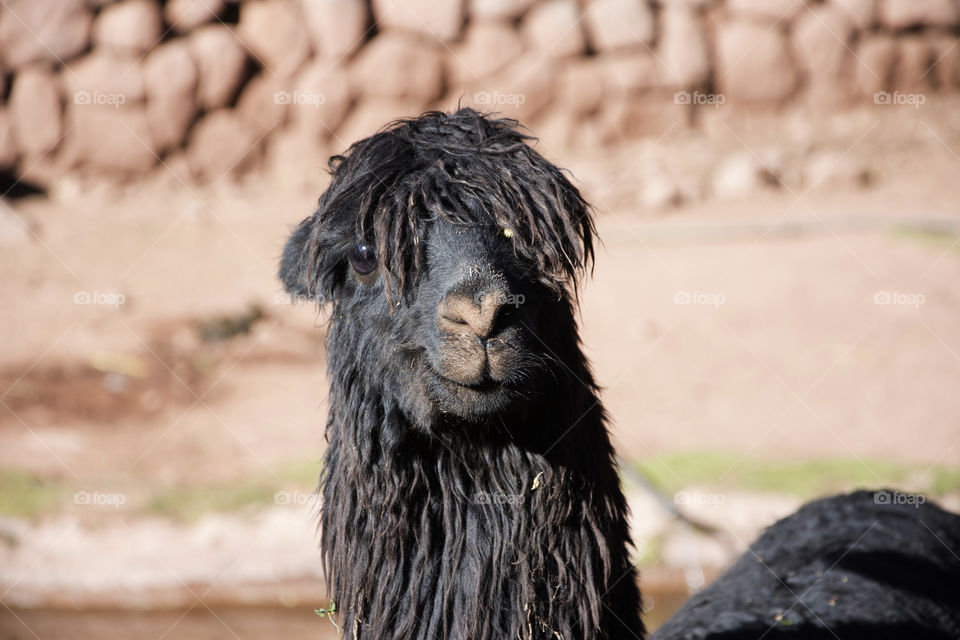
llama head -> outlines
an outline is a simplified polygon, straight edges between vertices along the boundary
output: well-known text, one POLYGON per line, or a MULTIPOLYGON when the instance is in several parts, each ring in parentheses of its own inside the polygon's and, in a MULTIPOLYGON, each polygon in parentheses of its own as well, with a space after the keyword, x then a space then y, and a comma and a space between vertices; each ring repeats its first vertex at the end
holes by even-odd
POLYGON ((320 198, 317 211, 296 228, 285 249, 279 274, 289 292, 332 305, 328 347, 331 368, 343 384, 377 384, 416 425, 427 429, 450 418, 482 422, 518 410, 534 396, 541 381, 566 374, 563 354, 576 339, 573 315, 578 279, 592 261, 594 229, 588 206, 563 173, 532 149, 514 121, 488 118, 468 108, 452 114, 434 112, 399 122, 351 146, 345 154, 331 159, 332 183, 320 198))

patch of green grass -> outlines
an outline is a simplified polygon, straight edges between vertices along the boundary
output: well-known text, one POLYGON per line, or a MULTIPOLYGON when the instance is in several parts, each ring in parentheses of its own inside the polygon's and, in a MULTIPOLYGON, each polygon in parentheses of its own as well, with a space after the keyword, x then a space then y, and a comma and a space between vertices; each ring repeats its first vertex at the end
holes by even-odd
MULTIPOLYGON (((132 499, 121 507, 128 513, 146 513, 190 521, 208 512, 228 512, 272 504, 276 502, 289 504, 293 499, 299 503, 309 498, 317 486, 321 465, 319 460, 293 461, 275 466, 275 475, 266 474, 238 482, 164 486, 134 484, 124 487, 111 487, 111 491, 121 491, 132 499)), ((89 485, 76 486, 21 471, 0 470, 0 515, 27 518, 34 518, 47 513, 54 513, 66 507, 71 508, 73 495, 77 491, 93 491, 89 485)))
POLYGON ((960 492, 960 468, 948 468, 940 467, 934 469, 932 472, 931 492, 936 495, 941 495, 949 493, 960 492))
POLYGON ((915 226, 900 225, 890 229, 890 234, 895 238, 916 242, 938 251, 949 250, 953 253, 960 253, 960 237, 954 231, 947 229, 928 228, 915 226))
POLYGON ((663 559, 664 543, 664 536, 661 535, 645 541, 641 549, 639 546, 634 558, 634 563, 641 568, 653 566, 660 564, 663 559))
POLYGON ((869 487, 883 485, 900 485, 909 474, 909 468, 876 461, 866 461, 843 459, 827 460, 808 461, 771 464, 758 463, 744 470, 743 481, 747 488, 808 496, 830 491, 836 491, 848 487, 869 487))
POLYGON ((5 470, 0 470, 0 515, 27 518, 32 518, 42 513, 56 509, 62 504, 68 501, 70 494, 70 489, 59 481, 38 477, 21 471, 5 470))
POLYGON ((275 487, 265 484, 239 484, 241 485, 216 487, 204 486, 174 486, 153 492, 143 509, 147 512, 186 521, 192 521, 209 512, 226 512, 237 511, 253 505, 272 504, 277 491, 275 487))
POLYGON ((736 461, 736 456, 730 454, 708 453, 684 453, 680 454, 671 454, 642 459, 634 464, 635 468, 659 489, 665 492, 672 493, 693 485, 716 482, 736 461))
POLYGON ((177 486, 153 489, 143 509, 147 512, 183 520, 194 520, 207 512, 230 512, 252 507, 275 504, 279 500, 282 504, 294 497, 299 501, 312 493, 318 482, 321 466, 319 459, 289 461, 274 467, 274 475, 266 475, 240 483, 211 485, 177 486))
POLYGON ((290 462, 280 465, 275 471, 280 480, 286 483, 293 483, 299 486, 306 487, 314 487, 318 484, 320 473, 322 466, 319 459, 290 462))
MULTIPOLYGON (((661 490, 670 494, 694 485, 704 485, 731 490, 776 492, 796 495, 804 498, 828 492, 854 487, 896 486, 902 484, 914 470, 908 466, 871 460, 829 459, 798 461, 762 460, 729 453, 695 452, 670 454, 642 459, 634 467, 661 490)), ((960 477, 944 476, 943 480, 930 488, 936 494, 940 488, 960 484, 960 477)))

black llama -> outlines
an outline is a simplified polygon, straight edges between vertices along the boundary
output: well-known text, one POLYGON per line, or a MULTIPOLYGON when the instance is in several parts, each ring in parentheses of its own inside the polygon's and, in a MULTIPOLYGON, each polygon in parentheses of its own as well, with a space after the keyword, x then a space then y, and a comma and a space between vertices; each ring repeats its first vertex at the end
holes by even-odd
POLYGON ((575 318, 578 279, 592 264, 594 229, 589 207, 564 174, 530 147, 514 121, 486 117, 468 108, 452 114, 434 112, 396 123, 331 160, 332 181, 313 215, 298 226, 285 248, 280 274, 288 292, 332 304, 327 342, 330 397, 321 492, 322 555, 345 637, 376 639, 632 639, 644 637, 635 571, 631 564, 627 511, 596 386, 580 346, 575 318))

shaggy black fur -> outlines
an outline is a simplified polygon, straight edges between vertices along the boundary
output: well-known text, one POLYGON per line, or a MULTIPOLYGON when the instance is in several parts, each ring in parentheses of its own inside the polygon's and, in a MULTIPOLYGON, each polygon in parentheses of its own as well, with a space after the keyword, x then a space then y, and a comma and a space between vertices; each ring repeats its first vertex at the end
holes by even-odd
POLYGON ((627 513, 595 384, 580 346, 575 318, 577 280, 592 261, 593 224, 587 204, 562 173, 532 149, 513 121, 492 119, 465 108, 453 114, 431 113, 396 124, 357 144, 331 162, 333 179, 314 214, 299 225, 285 248, 280 274, 288 291, 333 304, 327 342, 330 394, 326 452, 322 477, 322 554, 346 638, 387 639, 643 639, 635 572, 629 560, 627 513), (450 297, 499 300, 492 328, 481 335, 440 329, 443 302, 450 297))
POLYGON ((861 492, 814 501, 768 529, 741 559, 710 587, 697 594, 654 635, 652 640, 908 640, 957 640, 960 636, 960 517, 930 504, 893 504, 896 492, 861 492))

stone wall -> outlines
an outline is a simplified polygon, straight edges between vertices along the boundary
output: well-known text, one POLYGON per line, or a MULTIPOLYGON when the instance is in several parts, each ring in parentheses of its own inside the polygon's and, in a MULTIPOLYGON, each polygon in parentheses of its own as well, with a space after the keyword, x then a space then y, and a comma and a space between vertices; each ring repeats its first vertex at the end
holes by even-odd
POLYGON ((210 182, 267 164, 316 165, 392 118, 463 103, 518 118, 559 146, 607 144, 694 125, 703 109, 778 109, 796 106, 832 110, 858 103, 919 106, 936 93, 960 89, 960 0, 404 0, 50 0, 6 0, 0 14, 0 171, 43 187, 67 173, 128 178, 168 169, 185 181, 210 182))

